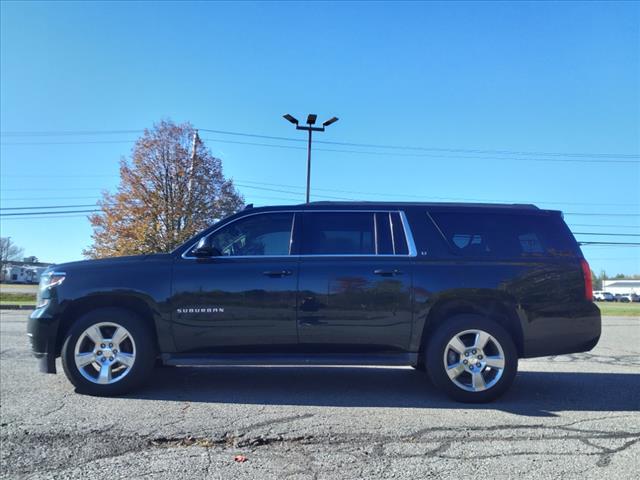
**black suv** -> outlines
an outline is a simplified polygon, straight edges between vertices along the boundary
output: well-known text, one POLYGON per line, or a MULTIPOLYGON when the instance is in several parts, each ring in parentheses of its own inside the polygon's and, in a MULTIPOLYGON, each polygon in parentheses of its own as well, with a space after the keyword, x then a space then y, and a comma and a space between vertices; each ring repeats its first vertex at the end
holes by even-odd
POLYGON ((100 395, 118 395, 142 383, 155 365, 401 365, 427 371, 432 382, 456 400, 471 402, 490 401, 508 389, 516 374, 519 358, 588 351, 597 344, 601 330, 601 314, 593 302, 590 269, 560 213, 526 205, 319 202, 306 205, 250 208, 218 222, 171 253, 76 262, 50 267, 41 280, 37 307, 30 317, 27 331, 43 371, 56 373, 55 360, 60 355, 66 375, 79 391, 100 395))

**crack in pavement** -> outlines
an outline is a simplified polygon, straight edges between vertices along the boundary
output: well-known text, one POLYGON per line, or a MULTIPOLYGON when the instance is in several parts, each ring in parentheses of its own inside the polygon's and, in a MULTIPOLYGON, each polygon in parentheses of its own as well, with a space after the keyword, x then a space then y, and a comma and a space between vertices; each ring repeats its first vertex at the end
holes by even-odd
MULTIPOLYGON (((543 361, 556 363, 569 364, 577 362, 583 363, 588 362, 606 365, 619 366, 640 366, 640 355, 636 354, 626 355, 601 355, 590 353, 579 353, 575 354, 561 355, 546 357, 541 361, 543 361)), ((539 361, 542 359, 531 359, 534 361, 539 361)))
MULTIPOLYGON (((235 435, 227 433, 218 437, 154 437, 115 433, 109 429, 93 430, 90 435, 75 433, 42 434, 25 431, 10 435, 3 433, 0 438, 9 451, 2 453, 2 468, 6 471, 7 461, 19 453, 31 452, 36 445, 41 454, 43 446, 55 454, 38 457, 37 453, 30 455, 19 465, 13 465, 12 473, 27 473, 61 471, 82 466, 97 461, 155 448, 175 448, 198 447, 206 449, 208 462, 208 473, 213 464, 211 449, 249 449, 253 451, 270 447, 305 448, 323 445, 325 451, 360 457, 367 454, 366 449, 370 447, 370 456, 383 461, 387 470, 394 459, 423 458, 460 461, 532 455, 597 457, 596 467, 608 467, 615 455, 627 450, 640 442, 640 432, 622 431, 609 432, 596 429, 578 429, 573 426, 584 421, 578 421, 555 426, 535 425, 501 425, 485 427, 434 427, 421 429, 403 436, 367 434, 347 435, 302 435, 290 436, 246 435, 254 426, 249 426, 245 432, 235 435), (474 442, 490 444, 499 442, 513 444, 534 441, 542 442, 544 447, 541 451, 531 450, 515 451, 511 448, 505 452, 494 451, 489 455, 483 455, 476 451, 471 455, 451 453, 460 444, 474 442), (596 451, 568 451, 556 448, 553 441, 574 441, 596 451), (392 451, 395 444, 402 444, 406 447, 427 446, 431 448, 419 453, 392 451), (62 444, 75 453, 72 457, 58 458, 57 465, 52 456, 62 453, 62 444), (624 440, 622 445, 615 447, 598 444, 603 441, 624 440), (503 435, 512 430, 523 431, 522 435, 503 435), (540 434, 536 439, 524 431, 536 432, 540 434), (109 433, 110 441, 101 441, 105 432, 109 433)), ((310 415, 301 415, 293 417, 285 417, 256 425, 263 426, 306 418, 310 415)))
POLYGON ((617 448, 612 449, 604 446, 595 444, 592 440, 588 439, 581 439, 581 442, 590 447, 596 448, 600 452, 594 452, 593 455, 599 455, 600 457, 596 463, 597 467, 605 467, 610 464, 614 454, 623 451, 627 449, 640 440, 640 438, 636 438, 626 442, 621 446, 617 448))

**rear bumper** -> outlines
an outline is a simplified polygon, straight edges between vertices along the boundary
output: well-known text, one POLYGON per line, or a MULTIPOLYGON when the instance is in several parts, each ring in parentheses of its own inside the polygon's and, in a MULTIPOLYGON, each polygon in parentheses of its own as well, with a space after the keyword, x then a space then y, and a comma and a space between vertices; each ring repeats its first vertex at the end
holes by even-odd
POLYGON ((29 337, 33 355, 39 360, 39 370, 45 373, 56 373, 55 361, 56 355, 56 341, 59 323, 58 318, 46 312, 46 308, 34 310, 29 317, 27 325, 27 336, 29 337))
POLYGON ((597 344, 601 335, 601 312, 594 303, 585 303, 570 312, 565 312, 560 315, 539 316, 528 321, 523 327, 524 334, 523 357, 535 357, 568 354, 588 351, 594 348, 597 344))

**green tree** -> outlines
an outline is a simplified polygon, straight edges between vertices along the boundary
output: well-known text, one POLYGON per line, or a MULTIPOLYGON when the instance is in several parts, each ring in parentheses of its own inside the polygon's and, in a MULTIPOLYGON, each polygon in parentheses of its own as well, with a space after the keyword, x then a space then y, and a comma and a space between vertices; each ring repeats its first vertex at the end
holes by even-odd
POLYGON ((602 290, 602 280, 598 275, 597 276, 593 270, 591 270, 591 274, 592 280, 593 290, 602 290))

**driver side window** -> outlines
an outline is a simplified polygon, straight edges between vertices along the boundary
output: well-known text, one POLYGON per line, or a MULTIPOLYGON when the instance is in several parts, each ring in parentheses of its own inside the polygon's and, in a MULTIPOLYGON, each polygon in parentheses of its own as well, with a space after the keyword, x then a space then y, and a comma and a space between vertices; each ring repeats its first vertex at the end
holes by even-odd
POLYGON ((211 235, 211 246, 220 251, 223 256, 284 256, 290 254, 290 244, 293 219, 293 213, 266 213, 252 215, 234 222, 211 235))

